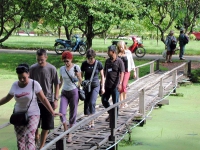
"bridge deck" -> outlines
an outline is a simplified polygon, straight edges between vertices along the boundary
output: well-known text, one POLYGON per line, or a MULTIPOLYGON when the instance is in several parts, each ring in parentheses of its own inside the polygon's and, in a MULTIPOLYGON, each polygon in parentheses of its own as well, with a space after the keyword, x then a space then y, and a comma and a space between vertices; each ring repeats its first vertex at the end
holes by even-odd
MULTIPOLYGON (((159 97, 160 82, 159 78, 167 72, 162 71, 158 71, 139 79, 129 85, 128 89, 127 96, 128 107, 119 109, 119 115, 117 121, 117 126, 115 129, 116 141, 119 141, 123 136, 123 135, 127 133, 129 128, 134 125, 138 124, 138 117, 140 121, 146 116, 149 111, 153 108, 155 104, 159 102, 163 97, 159 97), (140 93, 139 89, 145 88, 145 113, 141 115, 139 108, 139 103, 140 93)), ((107 149, 114 144, 112 141, 109 141, 109 137, 111 133, 109 122, 104 121, 106 117, 107 119, 108 113, 106 112, 96 118, 95 119, 95 130, 87 130, 87 124, 80 125, 73 133, 72 131, 73 137, 73 142, 69 143, 64 142, 64 147, 68 150, 80 150, 107 149)), ((167 94, 176 86, 172 82, 174 77, 172 72, 163 77, 163 83, 164 91, 163 95, 167 94)), ((60 126, 51 133, 48 138, 47 143, 51 141, 64 132, 62 126, 60 126)), ((178 81, 177 82, 186 78, 183 74, 183 67, 178 70, 176 77, 178 81)), ((87 119, 89 117, 80 114, 77 120, 77 123, 87 119)), ((103 111, 104 107, 101 105, 96 109, 96 113, 103 111)), ((56 149, 56 144, 47 149, 56 149)), ((65 140, 65 135, 64 140, 65 140)))

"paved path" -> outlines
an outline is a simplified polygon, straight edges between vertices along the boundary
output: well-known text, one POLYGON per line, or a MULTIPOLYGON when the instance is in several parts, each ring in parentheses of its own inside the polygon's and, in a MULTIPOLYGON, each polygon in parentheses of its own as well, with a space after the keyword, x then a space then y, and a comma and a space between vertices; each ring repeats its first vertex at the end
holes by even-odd
MULTIPOLYGON (((32 54, 36 53, 36 50, 21 50, 5 49, 0 49, 0 53, 17 53, 15 52, 20 53, 34 53, 32 54)), ((165 59, 161 56, 163 55, 159 55, 155 54, 156 55, 150 54, 146 54, 142 59, 165 59)), ((200 56, 185 56, 185 59, 188 60, 196 61, 200 61, 200 56)), ((107 53, 104 53, 98 52, 97 55, 104 56, 106 57, 107 55, 107 53)), ((178 55, 173 55, 172 60, 176 60, 174 59, 178 60, 179 59, 178 55)), ((48 51, 48 54, 58 55, 54 52, 56 51, 48 51)), ((141 59, 139 58, 138 58, 134 55, 136 54, 133 54, 133 58, 136 59, 141 59)), ((79 55, 79 53, 77 52, 73 52, 74 55, 79 55)))

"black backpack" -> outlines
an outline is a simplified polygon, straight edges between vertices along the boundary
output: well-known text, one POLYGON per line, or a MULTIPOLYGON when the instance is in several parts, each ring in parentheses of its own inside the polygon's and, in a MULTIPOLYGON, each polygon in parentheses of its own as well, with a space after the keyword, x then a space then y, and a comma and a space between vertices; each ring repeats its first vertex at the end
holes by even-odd
POLYGON ((176 40, 172 40, 170 44, 170 49, 173 50, 176 48, 177 42, 176 40))
POLYGON ((189 40, 188 36, 184 35, 184 38, 183 42, 184 44, 188 44, 189 40))

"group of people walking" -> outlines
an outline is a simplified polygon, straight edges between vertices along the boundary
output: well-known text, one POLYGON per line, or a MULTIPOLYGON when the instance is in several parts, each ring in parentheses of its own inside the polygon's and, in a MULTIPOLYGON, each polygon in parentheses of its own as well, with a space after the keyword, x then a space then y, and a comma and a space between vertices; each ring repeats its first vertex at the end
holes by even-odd
MULTIPOLYGON (((135 66, 131 52, 128 50, 124 41, 119 41, 117 46, 113 45, 109 46, 107 53, 109 57, 106 60, 104 66, 100 61, 96 59, 96 55, 95 50, 89 49, 86 54, 86 59, 80 66, 73 63, 73 56, 71 52, 67 51, 63 51, 61 58, 64 64, 60 68, 60 77, 59 77, 55 66, 47 62, 48 57, 45 49, 39 49, 36 53, 37 62, 30 67, 26 64, 19 64, 16 69, 16 72, 18 77, 18 81, 14 82, 8 94, 0 100, 0 106, 8 102, 14 97, 16 101, 14 108, 14 112, 20 112, 26 109, 30 102, 30 106, 28 110, 29 123, 25 126, 14 126, 17 139, 17 145, 19 150, 35 150, 38 143, 40 149, 44 146, 49 130, 54 129, 54 117, 59 115, 65 131, 72 127, 76 122, 76 118, 79 100, 79 96, 78 91, 82 84, 83 80, 91 80, 91 85, 89 90, 85 90, 86 98, 84 102, 84 114, 88 116, 93 115, 95 112, 96 101, 100 93, 102 103, 105 108, 110 106, 109 100, 111 96, 113 104, 119 102, 119 96, 121 101, 125 100, 126 96, 128 81, 130 77, 131 71, 133 71, 133 77, 136 76, 135 66), (66 113, 69 106, 69 123, 67 123, 66 113), (60 102, 59 113, 56 113, 55 110, 58 106, 59 98, 60 102), (33 92, 31 92, 32 84, 34 84, 33 92), (41 133, 37 130, 41 127, 41 133), (61 88, 61 94, 58 93, 61 88)), ((93 119, 87 126, 86 130, 91 130, 95 128, 95 123, 93 119)), ((72 133, 68 134, 67 142, 72 142, 72 133)), ((127 103, 122 103, 120 108, 124 108, 127 107, 127 103)), ((110 121, 110 116, 109 114, 105 121, 110 121)))

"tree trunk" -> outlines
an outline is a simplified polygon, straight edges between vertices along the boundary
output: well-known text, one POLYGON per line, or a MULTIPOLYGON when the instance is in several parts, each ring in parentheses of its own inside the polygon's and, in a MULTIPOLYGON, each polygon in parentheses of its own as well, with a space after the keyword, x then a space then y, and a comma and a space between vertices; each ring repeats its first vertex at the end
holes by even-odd
POLYGON ((69 29, 67 26, 64 26, 66 36, 67 40, 70 40, 71 39, 70 35, 71 37, 69 29))
POLYGON ((93 16, 88 16, 87 27, 87 32, 86 36, 87 40, 87 49, 90 49, 92 46, 92 39, 94 38, 93 27, 93 16))

